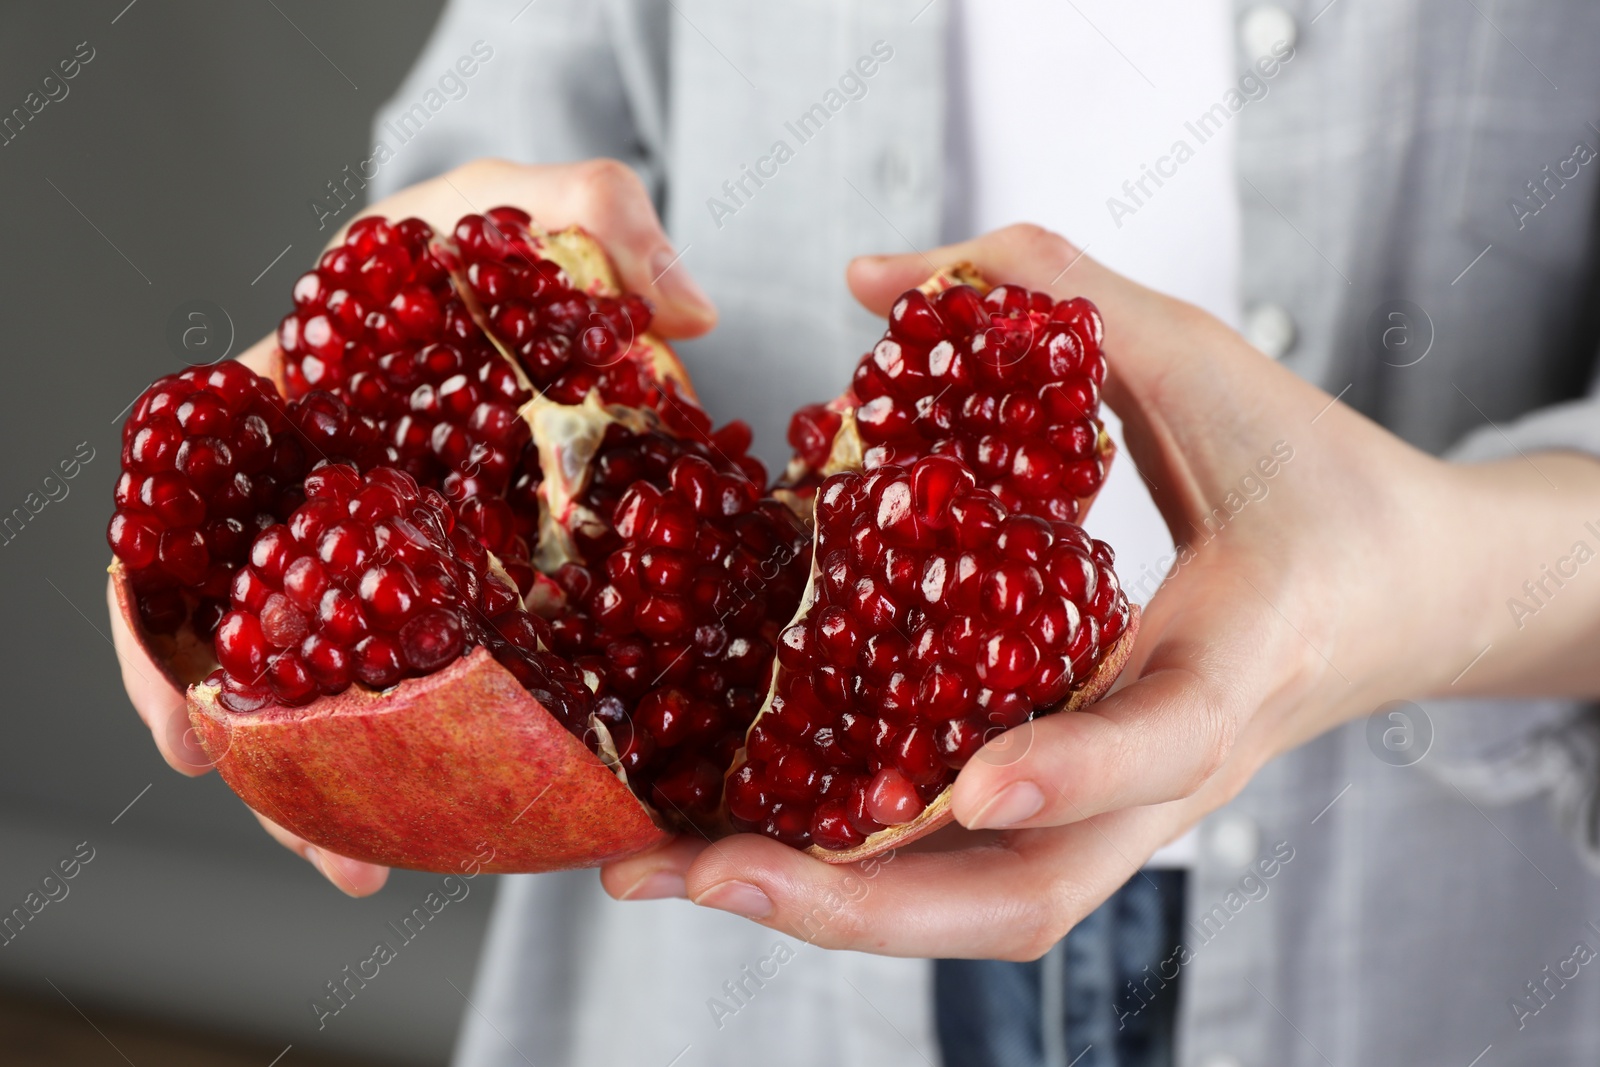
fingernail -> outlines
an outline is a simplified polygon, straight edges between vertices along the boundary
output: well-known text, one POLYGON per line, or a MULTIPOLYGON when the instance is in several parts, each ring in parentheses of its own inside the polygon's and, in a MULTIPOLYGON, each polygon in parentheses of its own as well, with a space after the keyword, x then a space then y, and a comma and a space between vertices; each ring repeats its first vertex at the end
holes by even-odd
POLYGON ((967 825, 969 829, 1001 829, 1011 827, 1036 815, 1044 806, 1044 796, 1041 790, 1031 782, 1015 782, 1003 789, 981 808, 967 825))
POLYGON ((694 280, 686 268, 679 253, 668 247, 662 247, 650 256, 649 265, 654 283, 668 299, 674 302, 702 310, 709 314, 714 310, 710 299, 694 280))
POLYGON ((669 871, 657 871, 643 877, 622 893, 620 899, 625 900, 649 900, 687 897, 686 885, 682 875, 669 871))
POLYGON ((746 882, 734 880, 718 884, 694 900, 697 905, 719 909, 753 919, 763 918, 771 914, 773 907, 771 900, 759 887, 746 882))

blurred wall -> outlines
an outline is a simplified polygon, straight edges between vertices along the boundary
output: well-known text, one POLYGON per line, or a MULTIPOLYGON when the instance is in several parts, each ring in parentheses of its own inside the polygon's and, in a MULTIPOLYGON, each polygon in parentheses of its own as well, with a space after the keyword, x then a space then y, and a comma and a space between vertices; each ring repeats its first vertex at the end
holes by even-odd
POLYGON ((190 781, 168 770, 124 697, 106 634, 104 530, 118 464, 120 414, 150 379, 185 365, 168 323, 201 300, 224 312, 196 363, 214 356, 232 326, 235 353, 269 330, 289 305, 289 286, 323 244, 307 201, 368 150, 370 116, 398 82, 432 27, 440 4, 279 0, 245 3, 97 0, 93 3, 6 5, 0 41, 0 114, 40 107, 5 128, 0 153, 0 232, 5 254, 0 301, 0 516, 17 507, 39 508, 23 527, 0 531, 0 635, 5 731, 0 737, 0 915, 12 911, 83 841, 94 856, 0 951, 0 983, 72 1001, 92 1019, 98 1011, 129 1011, 254 1035, 300 1049, 344 1049, 401 1062, 441 1063, 463 1010, 493 887, 483 876, 320 1029, 309 1003, 345 966, 357 964, 438 882, 437 876, 398 874, 377 898, 349 901, 268 840, 214 774, 190 781), (66 60, 75 77, 44 82, 66 60))

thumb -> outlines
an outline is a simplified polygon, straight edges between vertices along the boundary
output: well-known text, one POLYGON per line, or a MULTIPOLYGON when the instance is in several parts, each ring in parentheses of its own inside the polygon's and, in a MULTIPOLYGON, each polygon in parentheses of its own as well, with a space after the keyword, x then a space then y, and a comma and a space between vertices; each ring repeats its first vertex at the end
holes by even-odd
POLYGON ((860 303, 877 314, 886 315, 900 293, 925 281, 939 269, 959 263, 971 263, 993 283, 1018 285, 1049 293, 1058 300, 1081 295, 1095 303, 1104 316, 1108 333, 1117 321, 1138 323, 1142 304, 1162 298, 1099 264, 1067 239, 1034 224, 1015 224, 971 240, 923 252, 857 257, 847 268, 847 283, 860 303))

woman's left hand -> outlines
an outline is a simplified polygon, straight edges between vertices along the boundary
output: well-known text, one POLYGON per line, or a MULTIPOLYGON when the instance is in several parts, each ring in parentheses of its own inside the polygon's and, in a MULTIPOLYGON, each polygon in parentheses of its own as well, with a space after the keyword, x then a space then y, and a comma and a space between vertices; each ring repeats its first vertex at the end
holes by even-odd
POLYGON ((834 867, 765 837, 744 834, 715 842, 684 835, 657 850, 609 865, 601 876, 608 891, 623 899, 683 895, 821 945, 896 955, 1036 959, 1139 869, 1154 851, 1234 796, 1269 759, 1395 697, 1495 692, 1600 693, 1600 666, 1589 651, 1600 619, 1600 583, 1571 587, 1541 611, 1537 633, 1516 631, 1502 604, 1540 564, 1561 554, 1600 496, 1600 462, 1567 453, 1472 467, 1449 465, 1420 452, 1269 360, 1208 314, 1123 279, 1038 227, 1018 226, 930 254, 859 260, 849 274, 857 298, 878 314, 937 265, 970 259, 990 278, 1095 301, 1104 316, 1110 372, 1105 397, 1123 421, 1129 456, 1147 480, 1178 547, 1177 566, 1149 605, 1121 688, 1084 711, 1039 718, 992 741, 960 771, 951 802, 958 826, 890 856, 834 867))

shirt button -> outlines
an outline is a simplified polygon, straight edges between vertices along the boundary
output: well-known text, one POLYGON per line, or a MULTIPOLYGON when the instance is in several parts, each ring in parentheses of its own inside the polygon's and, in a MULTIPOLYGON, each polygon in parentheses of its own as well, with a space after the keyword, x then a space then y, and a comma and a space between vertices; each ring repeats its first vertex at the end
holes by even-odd
POLYGON ((1272 54, 1274 45, 1293 47, 1297 38, 1297 26, 1295 20, 1284 8, 1274 4, 1261 4, 1248 9, 1244 14, 1238 27, 1245 60, 1250 63, 1272 54))
POLYGON ((1276 303, 1260 303, 1252 306, 1245 311, 1242 331, 1245 338, 1250 344, 1268 356, 1275 359, 1281 358, 1293 348, 1297 335, 1295 324, 1287 309, 1276 303))
POLYGON ((1205 1056, 1198 1061, 1196 1067, 1242 1067, 1241 1061, 1234 1056, 1223 1053, 1213 1053, 1205 1056))
POLYGON ((1212 822, 1208 837, 1208 849, 1213 858, 1220 863, 1233 868, 1243 868, 1255 860, 1260 848, 1260 832, 1254 821, 1242 815, 1225 815, 1212 822))

